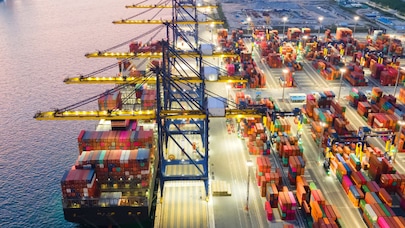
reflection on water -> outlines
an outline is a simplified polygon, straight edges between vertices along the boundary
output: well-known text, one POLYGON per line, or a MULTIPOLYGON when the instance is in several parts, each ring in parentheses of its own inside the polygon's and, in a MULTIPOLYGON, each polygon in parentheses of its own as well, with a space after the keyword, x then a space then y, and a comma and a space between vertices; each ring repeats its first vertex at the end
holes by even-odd
MULTIPOLYGON (((96 122, 37 121, 32 118, 38 110, 44 111, 56 108, 62 108, 101 93, 113 85, 67 85, 62 82, 64 78, 92 72, 114 63, 114 59, 85 59, 84 53, 110 48, 117 44, 139 36, 139 31, 146 30, 132 25, 112 25, 113 20, 130 17, 136 14, 135 9, 126 9, 125 5, 133 4, 133 0, 90 0, 84 1, 54 0, 2 0, 0 6, 0 146, 0 227, 74 227, 74 225, 66 222, 63 217, 60 187, 60 180, 65 170, 69 169, 78 155, 77 137, 81 129, 94 129, 96 122)), ((96 108, 98 104, 91 104, 91 108, 96 108)), ((115 68, 112 73, 117 73, 115 68)))

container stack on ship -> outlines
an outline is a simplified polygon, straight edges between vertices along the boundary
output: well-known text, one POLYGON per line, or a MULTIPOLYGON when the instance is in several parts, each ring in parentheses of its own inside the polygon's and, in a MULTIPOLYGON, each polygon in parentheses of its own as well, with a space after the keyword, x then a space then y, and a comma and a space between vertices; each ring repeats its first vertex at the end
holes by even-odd
POLYGON ((66 171, 61 181, 65 219, 71 222, 98 226, 108 224, 134 224, 138 223, 147 224, 151 222, 151 213, 157 169, 157 156, 152 129, 146 129, 134 121, 123 121, 128 123, 126 127, 121 130, 101 131, 81 131, 78 138, 79 148, 79 154, 74 166, 70 170, 66 171))
MULTIPOLYGON (((64 215, 66 220, 71 222, 96 226, 132 224, 141 224, 149 227, 153 222, 153 202, 155 198, 156 184, 155 184, 158 162, 158 156, 153 128, 154 122, 131 120, 101 120, 95 130, 82 130, 78 137, 78 156, 74 165, 63 176, 61 182, 64 215)), ((121 91, 107 92, 98 97, 98 110, 106 110, 128 106, 133 106, 143 110, 154 108, 148 106, 149 99, 140 100, 136 98, 147 96, 155 90, 149 88, 139 89, 134 93, 129 93, 125 87, 121 91)))

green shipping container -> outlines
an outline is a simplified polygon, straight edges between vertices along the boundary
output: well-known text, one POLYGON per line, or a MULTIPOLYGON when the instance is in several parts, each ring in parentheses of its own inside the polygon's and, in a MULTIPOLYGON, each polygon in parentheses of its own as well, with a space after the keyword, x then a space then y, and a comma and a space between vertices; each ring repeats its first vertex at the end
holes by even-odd
POLYGON ((288 158, 284 157, 282 157, 282 164, 284 165, 288 165, 288 158))
POLYGON ((349 95, 355 99, 358 99, 359 97, 360 96, 356 93, 351 91, 349 94, 349 95))
POLYGON ((308 124, 308 120, 306 115, 302 115, 302 123, 304 124, 308 124))
POLYGON ((370 192, 369 187, 368 189, 367 185, 362 185, 362 187, 361 187, 364 193, 370 192))
POLYGON ((337 218, 336 222, 339 228, 340 227, 346 227, 343 222, 342 218, 337 218))
POLYGON ((387 217, 388 217, 392 216, 390 212, 388 210, 384 204, 378 204, 380 207, 384 212, 387 217))
POLYGON ((339 182, 342 183, 343 175, 342 176, 341 172, 337 171, 336 174, 336 176, 339 182))
POLYGON ((274 109, 275 111, 279 111, 280 110, 277 103, 273 103, 274 105, 274 109))
POLYGON ((364 210, 364 208, 366 204, 366 201, 364 199, 360 199, 360 207, 362 210, 363 212, 364 210))
POLYGON ((302 152, 303 154, 304 148, 302 144, 301 144, 299 145, 298 146, 301 154, 302 152))
POLYGON ((317 188, 314 182, 310 182, 309 186, 310 190, 316 190, 317 188))

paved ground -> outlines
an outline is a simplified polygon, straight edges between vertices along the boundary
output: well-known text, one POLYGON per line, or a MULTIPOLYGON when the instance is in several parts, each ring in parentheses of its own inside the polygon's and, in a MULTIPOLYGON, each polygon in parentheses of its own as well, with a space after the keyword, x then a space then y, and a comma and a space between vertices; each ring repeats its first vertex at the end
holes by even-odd
MULTIPOLYGON (((230 29, 241 28, 247 28, 248 24, 247 20, 248 16, 255 26, 269 26, 280 30, 284 26, 283 17, 289 18, 285 23, 285 27, 308 27, 316 32, 321 26, 321 29, 333 26, 343 26, 353 28, 357 25, 357 30, 367 27, 371 25, 387 29, 387 31, 394 29, 387 27, 382 24, 378 24, 368 20, 364 15, 373 12, 377 12, 374 8, 369 8, 365 5, 357 11, 360 18, 357 22, 353 19, 355 15, 345 10, 336 4, 332 5, 329 1, 313 0, 306 1, 300 0, 293 1, 291 0, 269 0, 271 1, 255 0, 246 1, 238 0, 223 0, 221 4, 229 25, 230 29), (320 23, 318 17, 324 17, 320 23), (269 13, 269 17, 264 16, 264 14, 269 13), (268 24, 265 20, 269 20, 268 24)), ((393 16, 388 18, 392 20, 396 26, 404 26, 405 22, 393 16)))

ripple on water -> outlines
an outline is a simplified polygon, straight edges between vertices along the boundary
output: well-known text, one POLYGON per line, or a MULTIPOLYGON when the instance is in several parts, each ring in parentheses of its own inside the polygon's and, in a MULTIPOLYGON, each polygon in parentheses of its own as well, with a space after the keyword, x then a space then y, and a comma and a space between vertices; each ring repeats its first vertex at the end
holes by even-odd
POLYGON ((85 59, 84 53, 108 48, 137 36, 136 31, 126 26, 113 25, 110 21, 134 15, 124 5, 133 4, 133 0, 98 0, 76 1, 62 0, 58 1, 48 0, 34 0, 30 1, 8 0, 0 3, 0 152, 0 227, 14 228, 27 227, 76 227, 64 220, 61 202, 60 180, 65 170, 72 166, 78 155, 77 136, 81 129, 94 129, 95 122, 47 122, 34 120, 33 116, 37 110, 48 110, 54 108, 62 108, 103 92, 113 86, 87 85, 66 85, 62 82, 64 78, 92 72, 114 63, 114 60, 85 59))

